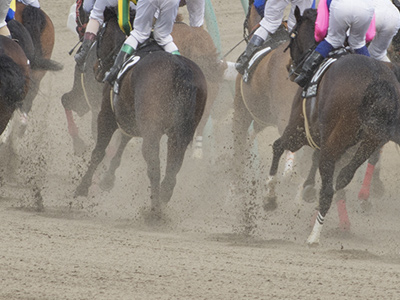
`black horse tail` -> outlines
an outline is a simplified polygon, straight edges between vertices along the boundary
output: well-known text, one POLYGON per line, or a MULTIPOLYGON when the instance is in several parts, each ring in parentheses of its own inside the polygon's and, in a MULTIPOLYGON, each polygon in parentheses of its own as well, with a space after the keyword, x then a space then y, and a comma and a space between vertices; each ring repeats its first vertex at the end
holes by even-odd
POLYGON ((370 133, 390 136, 393 132, 394 128, 396 125, 399 107, 398 100, 399 96, 393 84, 385 80, 377 80, 370 84, 365 91, 364 97, 360 106, 359 109, 360 116, 364 126, 364 130, 370 133))
POLYGON ((174 108, 173 106, 175 124, 178 143, 181 145, 188 145, 192 141, 196 128, 196 94, 197 90, 193 83, 194 83, 194 76, 193 72, 186 62, 178 56, 173 56, 174 59, 177 63, 174 76, 174 89, 173 98, 174 108))
POLYGON ((26 94, 25 85, 27 79, 21 67, 17 64, 9 57, 5 55, 0 55, 0 70, 1 68, 0 77, 0 98, 5 100, 8 105, 14 108, 18 103, 23 101, 26 94))
POLYGON ((57 71, 62 70, 63 66, 59 63, 49 59, 43 58, 43 50, 41 42, 41 35, 47 24, 47 20, 45 15, 43 11, 39 8, 31 6, 26 6, 22 13, 22 22, 27 30, 31 36, 34 47, 34 55, 31 61, 31 68, 44 70, 57 71))

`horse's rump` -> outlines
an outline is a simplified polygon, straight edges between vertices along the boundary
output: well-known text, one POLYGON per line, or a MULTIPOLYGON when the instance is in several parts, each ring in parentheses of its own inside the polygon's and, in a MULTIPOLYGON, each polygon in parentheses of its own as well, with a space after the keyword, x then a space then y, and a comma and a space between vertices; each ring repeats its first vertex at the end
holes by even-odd
MULTIPOLYGON (((144 57, 127 75, 121 83, 120 100, 125 103, 119 103, 126 109, 130 109, 131 118, 135 119, 141 133, 160 126, 168 133, 176 131, 176 127, 180 133, 184 127, 184 134, 181 135, 182 142, 190 142, 186 138, 192 138, 195 129, 200 119, 196 120, 196 116, 198 112, 196 97, 198 89, 205 87, 199 85, 199 74, 202 74, 200 68, 185 57, 172 55, 162 51, 158 51, 150 54, 144 57), (127 102, 132 97, 130 108, 127 102)), ((124 127, 122 116, 126 113, 116 108, 116 118, 121 127, 124 127)), ((199 108, 204 109, 204 104, 199 108)), ((132 130, 125 128, 128 132, 132 130)))

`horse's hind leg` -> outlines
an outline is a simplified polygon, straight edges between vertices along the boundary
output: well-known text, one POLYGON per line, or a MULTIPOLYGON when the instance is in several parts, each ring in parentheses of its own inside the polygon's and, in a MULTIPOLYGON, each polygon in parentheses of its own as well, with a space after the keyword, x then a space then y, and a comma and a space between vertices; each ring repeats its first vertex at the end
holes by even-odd
POLYGON ((177 175, 181 168, 184 158, 185 152, 187 148, 187 143, 178 143, 176 138, 172 137, 168 137, 168 149, 166 170, 164 178, 161 184, 161 188, 160 195, 161 201, 165 204, 169 202, 172 196, 176 183, 176 179, 177 175))
POLYGON ((336 182, 336 191, 345 188, 349 184, 358 168, 384 143, 381 139, 376 139, 370 138, 372 139, 366 139, 362 141, 355 154, 349 163, 349 164, 344 167, 340 172, 336 182))
POLYGON ((99 114, 98 119, 98 133, 96 145, 92 153, 91 158, 88 169, 82 179, 80 184, 77 188, 75 192, 75 197, 80 196, 87 196, 89 187, 91 185, 94 172, 99 164, 103 159, 105 155, 105 150, 111 139, 113 134, 117 129, 118 127, 114 119, 114 115, 110 106, 108 96, 103 101, 102 109, 99 114))
POLYGON ((160 150, 160 144, 161 136, 158 134, 151 133, 142 134, 143 139, 142 148, 142 153, 145 161, 147 165, 147 174, 150 182, 151 196, 151 209, 157 213, 161 212, 160 193, 160 177, 161 179, 160 170, 160 160, 159 156, 160 150))
POLYGON ((380 150, 375 151, 372 155, 368 161, 366 171, 362 185, 358 195, 358 198, 363 201, 362 204, 366 210, 370 210, 370 202, 368 201, 370 194, 371 182, 376 182, 377 189, 382 193, 383 188, 383 184, 380 180, 379 175, 379 170, 376 166, 379 160, 380 156, 381 148, 380 150))
POLYGON ((320 159, 319 168, 322 184, 320 192, 319 205, 319 211, 316 218, 313 229, 307 240, 308 245, 319 244, 319 239, 325 217, 331 205, 332 200, 334 192, 333 187, 333 177, 335 164, 335 160, 329 155, 325 151, 321 153, 320 159))
POLYGON ((120 165, 123 152, 126 146, 131 139, 131 137, 124 134, 122 134, 121 139, 121 141, 118 147, 117 151, 111 160, 108 170, 104 173, 103 177, 99 185, 102 190, 109 191, 114 187, 115 179, 115 174, 116 170, 120 165))

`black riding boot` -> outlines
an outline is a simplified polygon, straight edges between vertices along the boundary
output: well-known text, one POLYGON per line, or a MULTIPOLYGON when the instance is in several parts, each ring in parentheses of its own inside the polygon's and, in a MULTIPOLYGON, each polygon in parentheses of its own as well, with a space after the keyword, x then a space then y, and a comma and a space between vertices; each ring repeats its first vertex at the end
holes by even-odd
POLYGON ((115 58, 114 64, 110 69, 105 75, 103 82, 108 82, 109 84, 113 84, 118 75, 119 72, 122 66, 127 59, 133 54, 134 50, 133 48, 125 44, 123 46, 117 55, 116 60, 115 58))
POLYGON ((250 40, 245 50, 239 57, 235 65, 236 70, 241 74, 243 75, 246 68, 252 56, 258 48, 262 45, 264 41, 261 37, 257 35, 253 35, 253 36, 250 40))
POLYGON ((309 82, 315 71, 324 59, 324 57, 318 52, 314 50, 308 58, 307 58, 302 67, 301 73, 295 78, 294 82, 296 82, 300 87, 304 88, 309 82))
POLYGON ((74 58, 76 62, 77 65, 81 71, 83 71, 82 68, 85 62, 88 55, 90 49, 96 38, 96 35, 92 33, 85 33, 83 42, 79 52, 75 54, 74 58))

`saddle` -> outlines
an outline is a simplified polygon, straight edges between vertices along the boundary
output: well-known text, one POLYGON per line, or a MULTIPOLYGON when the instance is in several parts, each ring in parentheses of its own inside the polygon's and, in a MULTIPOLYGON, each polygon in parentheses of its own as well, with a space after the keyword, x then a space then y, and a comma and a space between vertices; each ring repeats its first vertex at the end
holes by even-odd
POLYGON ((119 72, 116 80, 114 84, 114 93, 117 94, 119 93, 119 86, 126 73, 137 64, 140 60, 149 54, 158 51, 164 51, 164 49, 160 46, 157 43, 153 38, 149 38, 149 39, 140 45, 134 54, 126 60, 122 66, 120 71, 119 72))
POLYGON ((243 81, 247 83, 251 78, 254 71, 262 59, 271 52, 275 48, 289 40, 289 35, 284 24, 282 24, 278 29, 275 34, 269 35, 265 42, 254 53, 250 59, 248 64, 244 72, 243 77, 243 81))
POLYGON ((324 60, 316 70, 312 77, 310 82, 305 86, 302 93, 302 97, 305 98, 309 98, 317 96, 318 86, 323 76, 330 66, 341 57, 343 56, 351 53, 349 49, 347 48, 340 48, 329 53, 328 57, 324 60))

